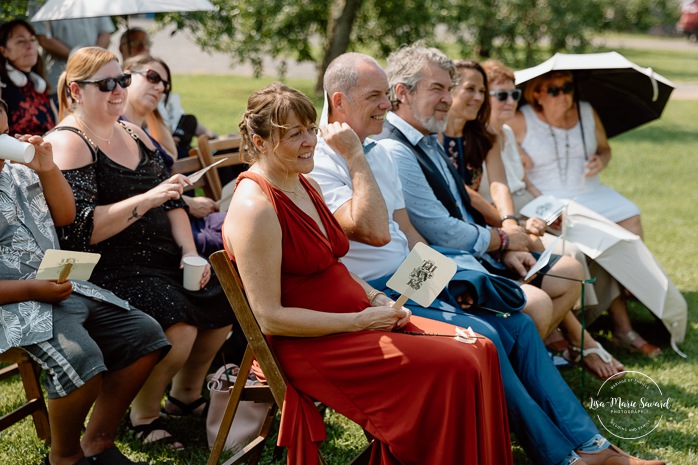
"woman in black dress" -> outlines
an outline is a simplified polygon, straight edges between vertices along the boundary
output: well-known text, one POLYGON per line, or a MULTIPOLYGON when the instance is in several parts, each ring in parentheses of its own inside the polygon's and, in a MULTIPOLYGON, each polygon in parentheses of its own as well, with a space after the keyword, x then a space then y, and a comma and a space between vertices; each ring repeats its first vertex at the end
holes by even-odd
POLYGON ((202 290, 193 292, 183 288, 182 258, 197 254, 181 194, 188 181, 183 175, 167 176, 163 162, 146 134, 137 126, 117 120, 125 108, 131 75, 123 73, 117 59, 112 53, 98 47, 87 47, 74 52, 58 84, 61 121, 46 139, 52 143, 56 162, 63 171, 74 192, 78 211, 75 223, 59 232, 62 247, 100 253, 101 258, 92 276, 92 281, 110 290, 152 316, 160 323, 173 347, 169 354, 155 369, 132 404, 131 420, 136 436, 145 443, 160 442, 178 450, 184 446, 171 436, 159 419, 161 398, 168 384, 173 383, 165 408, 168 413, 202 415, 205 405, 200 396, 204 379, 211 361, 228 334, 233 317, 219 284, 207 266, 201 281, 202 290))

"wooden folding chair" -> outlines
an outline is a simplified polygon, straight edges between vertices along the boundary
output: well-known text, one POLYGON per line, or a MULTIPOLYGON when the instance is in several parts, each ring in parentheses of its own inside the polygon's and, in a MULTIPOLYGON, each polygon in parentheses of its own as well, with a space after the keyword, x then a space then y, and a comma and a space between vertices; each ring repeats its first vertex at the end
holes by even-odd
MULTIPOLYGON (((234 456, 224 463, 224 465, 238 464, 247 460, 251 464, 257 464, 276 413, 282 407, 286 388, 286 380, 280 366, 259 326, 247 300, 239 274, 225 251, 217 251, 210 256, 210 261, 223 288, 240 326, 244 333, 248 343, 237 378, 243 382, 234 384, 218 434, 206 465, 218 465, 219 460, 239 402, 243 400, 267 401, 273 404, 256 438, 234 456), (254 358, 256 358, 267 380, 267 385, 251 387, 258 393, 247 397, 247 391, 251 388, 245 386, 244 381, 248 376, 254 358), (266 391, 262 396, 262 390, 266 391)), ((354 459, 350 464, 361 464, 368 463, 371 448, 369 446, 354 459)), ((320 456, 320 463, 325 464, 324 460, 320 456)))
POLYGON ((210 140, 204 136, 197 138, 198 148, 190 150, 190 156, 195 152, 199 156, 204 166, 209 166, 223 159, 224 161, 208 172, 205 176, 209 176, 208 180, 212 193, 211 198, 218 201, 222 198, 223 187, 217 170, 224 167, 244 164, 242 156, 241 146, 242 138, 238 135, 230 135, 226 137, 210 140))
POLYGON ((23 404, 0 418, 0 431, 5 430, 29 415, 33 416, 33 421, 38 437, 46 442, 50 442, 50 429, 47 409, 39 381, 40 371, 38 366, 25 351, 17 348, 12 348, 0 354, 0 362, 11 364, 0 369, 0 381, 7 379, 18 374, 20 375, 27 401, 23 404))

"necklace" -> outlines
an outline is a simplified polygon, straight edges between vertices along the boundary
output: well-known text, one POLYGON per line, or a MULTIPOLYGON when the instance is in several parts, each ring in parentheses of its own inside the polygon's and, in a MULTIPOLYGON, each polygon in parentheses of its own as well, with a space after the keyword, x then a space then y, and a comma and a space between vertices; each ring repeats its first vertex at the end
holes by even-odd
POLYGON ((108 144, 111 144, 111 139, 113 138, 114 134, 114 128, 112 124, 111 133, 111 134, 108 138, 104 138, 100 136, 89 127, 82 118, 77 118, 76 116, 76 119, 80 121, 83 126, 96 138, 105 142, 108 144))
POLYGON ((565 145, 564 168, 563 168, 558 146, 557 138, 554 132, 552 125, 548 122, 548 126, 551 137, 552 137, 555 150, 555 158, 559 176, 563 184, 567 184, 567 178, 569 163, 569 135, 567 130, 564 131, 565 135, 565 145))
POLYGON ((285 189, 281 187, 276 183, 274 182, 268 177, 263 174, 262 173, 262 177, 275 187, 285 193, 297 195, 301 193, 304 187, 300 184, 293 189, 291 190, 285 189))

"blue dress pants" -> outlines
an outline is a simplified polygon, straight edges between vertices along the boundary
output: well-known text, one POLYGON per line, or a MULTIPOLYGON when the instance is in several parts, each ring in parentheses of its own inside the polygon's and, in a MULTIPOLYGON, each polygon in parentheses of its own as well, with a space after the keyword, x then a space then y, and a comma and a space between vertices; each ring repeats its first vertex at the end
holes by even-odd
MULTIPOLYGON (((461 327, 469 327, 492 340, 497 347, 501 372, 507 403, 510 426, 527 454, 535 463, 543 465, 556 465, 570 453, 599 432, 585 410, 553 364, 532 320, 528 315, 514 311, 509 318, 499 317, 492 313, 481 310, 471 314, 438 300, 429 308, 422 307, 410 300, 406 305, 415 315, 449 323, 461 327)), ((395 301, 399 295, 384 285, 385 279, 371 281, 376 289, 382 290, 395 301)))

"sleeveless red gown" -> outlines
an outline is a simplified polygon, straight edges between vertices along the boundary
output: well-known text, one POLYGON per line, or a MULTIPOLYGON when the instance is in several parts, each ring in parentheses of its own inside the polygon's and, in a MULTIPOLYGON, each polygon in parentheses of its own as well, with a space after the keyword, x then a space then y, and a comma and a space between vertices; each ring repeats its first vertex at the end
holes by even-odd
MULTIPOLYGON (((354 421, 376 438, 372 452, 371 464, 431 464, 504 465, 513 464, 505 402, 496 350, 489 339, 480 339, 474 344, 465 344, 450 338, 407 335, 397 332, 361 331, 308 338, 270 336, 269 340, 289 382, 283 409, 279 444, 288 447, 288 463, 298 465, 317 464, 317 447, 325 438, 324 423, 312 401, 317 400, 354 421)), ((280 190, 254 172, 244 172, 237 179, 251 179, 261 187, 277 212, 283 235, 281 293, 283 306, 308 308, 325 312, 359 312, 369 306, 366 294, 339 260, 349 249, 348 239, 319 194, 302 175, 300 180, 313 201, 327 232, 326 237, 313 219, 300 209, 280 190)), ((407 330, 455 334, 453 325, 413 316, 407 330)))

